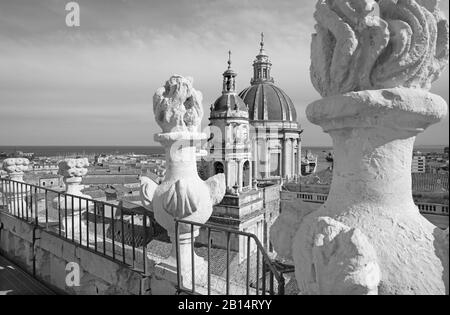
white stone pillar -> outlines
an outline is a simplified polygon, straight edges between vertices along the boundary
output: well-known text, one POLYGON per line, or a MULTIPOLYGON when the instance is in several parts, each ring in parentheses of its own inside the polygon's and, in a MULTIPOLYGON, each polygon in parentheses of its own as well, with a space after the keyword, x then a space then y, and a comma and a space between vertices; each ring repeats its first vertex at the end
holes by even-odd
POLYGON ((199 235, 199 227, 185 224, 181 224, 176 232, 175 218, 202 224, 206 223, 213 211, 213 205, 220 203, 224 196, 226 187, 224 174, 219 174, 204 182, 198 176, 195 154, 195 144, 206 139, 206 135, 198 132, 203 115, 202 102, 202 94, 193 88, 193 81, 179 76, 172 76, 166 83, 165 87, 158 90, 154 97, 154 113, 157 122, 164 132, 155 135, 155 141, 160 142, 165 149, 167 173, 164 180, 152 194, 144 194, 152 197, 151 201, 157 222, 166 229, 172 242, 172 251, 170 257, 157 267, 166 270, 177 266, 176 244, 178 231, 178 249, 179 264, 178 269, 181 273, 182 285, 190 290, 193 284, 192 271, 194 267, 196 285, 205 285, 207 263, 195 254, 191 256, 195 238, 199 235))
MULTIPOLYGON (((3 192, 8 209, 11 214, 18 216, 25 216, 27 211, 27 196, 30 190, 27 186, 23 185, 24 181, 23 178, 25 171, 29 170, 30 161, 25 158, 9 158, 3 161, 3 170, 6 171, 11 182, 5 184, 3 188, 3 192)), ((32 218, 36 215, 30 213, 26 215, 32 218)))
POLYGON ((448 22, 438 8, 439 1, 379 1, 365 0, 344 2, 349 7, 343 10, 337 0, 319 1, 315 15, 317 33, 313 35, 311 77, 314 85, 324 98, 307 106, 307 118, 332 136, 335 155, 333 179, 328 199, 321 208, 298 221, 292 251, 299 288, 303 294, 334 294, 433 295, 449 293, 449 234, 436 227, 421 215, 412 198, 411 161, 414 143, 417 135, 446 116, 447 104, 441 97, 428 92, 432 84, 439 76, 448 62, 449 51, 448 22))
MULTIPOLYGON (((85 217, 87 211, 93 204, 87 201, 91 199, 91 197, 82 193, 83 186, 81 184, 83 176, 87 175, 89 163, 87 158, 79 158, 77 159, 66 159, 58 163, 59 170, 58 174, 63 176, 63 181, 65 185, 65 193, 59 197, 56 197, 53 201, 53 207, 59 217, 63 231, 63 235, 70 239, 85 243, 89 237, 91 245, 95 239, 95 236, 89 234, 85 217)), ((100 236, 96 238, 100 240, 100 236)))

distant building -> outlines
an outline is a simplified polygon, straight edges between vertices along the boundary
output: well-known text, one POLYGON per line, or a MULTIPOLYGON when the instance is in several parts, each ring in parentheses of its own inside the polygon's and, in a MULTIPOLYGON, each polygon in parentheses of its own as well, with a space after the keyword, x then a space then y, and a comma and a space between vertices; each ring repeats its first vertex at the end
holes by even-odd
POLYGON ((94 161, 95 165, 102 165, 109 160, 109 156, 108 156, 105 154, 99 154, 101 155, 97 155, 94 157, 94 161))
POLYGON ((39 162, 34 162, 30 167, 30 172, 36 174, 48 174, 57 175, 59 169, 57 163, 42 161, 37 161, 39 162))
POLYGON ((64 185, 60 176, 56 175, 41 175, 39 178, 39 186, 42 187, 50 189, 54 189, 63 187, 64 185))
MULTIPOLYGON (((445 229, 449 227, 449 174, 412 173, 412 184, 413 198, 415 203, 424 217, 440 228, 445 229)), ((292 201, 306 203, 301 206, 309 209, 316 210, 327 200, 332 180, 332 174, 331 170, 324 170, 312 176, 302 177, 299 184, 293 183, 286 183, 283 187, 281 194, 281 211, 283 211, 283 201, 292 201)))
POLYGON ((414 173, 426 173, 426 157, 421 155, 414 155, 412 161, 412 168, 411 172, 414 173))

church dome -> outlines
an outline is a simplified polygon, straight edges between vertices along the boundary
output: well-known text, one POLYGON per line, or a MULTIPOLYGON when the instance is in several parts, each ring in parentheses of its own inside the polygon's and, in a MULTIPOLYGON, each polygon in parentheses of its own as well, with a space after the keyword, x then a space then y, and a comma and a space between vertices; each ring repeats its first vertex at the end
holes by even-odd
POLYGON ((261 120, 272 121, 297 122, 297 116, 294 104, 287 94, 281 89, 274 85, 274 80, 271 75, 271 70, 272 64, 269 57, 264 50, 264 34, 262 34, 260 51, 253 64, 254 72, 253 78, 251 81, 251 86, 241 92, 239 95, 249 107, 249 119, 253 121, 257 121, 261 120))
POLYGON ((213 110, 216 112, 225 112, 229 110, 247 111, 247 107, 241 97, 236 94, 224 94, 216 100, 213 106, 213 110))
POLYGON ((280 121, 297 122, 297 114, 293 102, 283 90, 271 83, 259 83, 253 85, 242 91, 239 95, 249 107, 249 119, 255 121, 259 120, 280 121))

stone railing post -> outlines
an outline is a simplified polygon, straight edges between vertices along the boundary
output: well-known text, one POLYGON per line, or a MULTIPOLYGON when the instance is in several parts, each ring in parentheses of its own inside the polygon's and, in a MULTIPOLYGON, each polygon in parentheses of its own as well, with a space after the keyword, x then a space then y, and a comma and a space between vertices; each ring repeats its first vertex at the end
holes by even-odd
MULTIPOLYGON (((194 89, 192 79, 187 79, 180 76, 173 76, 167 82, 164 88, 159 89, 154 96, 154 111, 156 120, 163 132, 155 135, 155 140, 164 147, 166 158, 166 174, 162 183, 157 187, 147 179, 141 191, 144 198, 152 205, 156 221, 166 229, 172 243, 172 250, 169 258, 159 267, 163 269, 172 269, 177 266, 175 219, 181 219, 202 224, 206 223, 212 214, 213 205, 220 203, 225 194, 225 174, 216 175, 205 182, 201 180, 197 172, 196 153, 196 144, 200 141, 206 139, 206 134, 198 132, 203 114, 202 103, 202 94, 194 89)), ((192 260, 194 260, 195 274, 195 283, 200 286, 206 284, 206 262, 195 254, 192 258, 192 249, 195 239, 199 234, 199 226, 194 226, 192 231, 190 225, 180 224, 178 237, 180 271, 182 278, 182 285, 187 289, 192 289, 192 260)))
POLYGON ((29 168, 30 161, 25 158, 9 158, 3 161, 3 170, 7 172, 9 180, 15 181, 5 185, 3 188, 3 192, 5 195, 8 208, 10 213, 14 215, 25 215, 27 207, 27 196, 30 190, 27 186, 19 184, 21 183, 25 183, 23 178, 25 173, 29 168))
POLYGON ((288 233, 279 228, 274 238, 289 239, 286 234, 293 233, 292 258, 295 264, 297 282, 303 294, 449 294, 448 273, 448 234, 432 224, 421 215, 412 198, 411 162, 415 137, 429 126, 438 122, 447 115, 447 104, 442 98, 429 92, 432 82, 437 79, 448 62, 448 24, 438 7, 438 1, 416 0, 403 1, 343 0, 319 0, 315 14, 317 34, 313 35, 311 77, 314 85, 324 98, 307 107, 307 117, 313 123, 321 126, 333 139, 335 158, 333 178, 328 200, 319 210, 298 219, 295 229, 288 233))
POLYGON ((79 158, 75 159, 66 159, 58 163, 58 174, 63 177, 63 181, 65 185, 65 196, 58 197, 54 199, 53 205, 56 210, 61 209, 58 215, 59 215, 64 233, 69 239, 73 238, 80 241, 86 241, 89 233, 87 230, 86 220, 83 216, 90 206, 91 202, 86 201, 86 199, 91 199, 91 197, 82 193, 83 186, 81 184, 83 176, 87 175, 89 163, 87 158, 79 158), (81 240, 80 237, 80 231, 81 233, 81 240))

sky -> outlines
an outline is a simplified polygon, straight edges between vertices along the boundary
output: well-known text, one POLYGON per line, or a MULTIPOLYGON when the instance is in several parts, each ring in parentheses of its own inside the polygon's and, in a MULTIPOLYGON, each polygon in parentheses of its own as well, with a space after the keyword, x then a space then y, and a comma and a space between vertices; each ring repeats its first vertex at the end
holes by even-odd
MULTIPOLYGON (((330 146, 332 141, 320 128, 308 122, 305 116, 306 106, 320 97, 311 84, 309 75, 311 34, 315 31, 313 16, 315 1, 311 0, 117 0, 80 0, 80 27, 70 28, 66 26, 65 0, 0 0, 0 145, 155 145, 153 135, 160 130, 154 121, 152 99, 155 92, 173 74, 194 77, 194 86, 204 94, 205 126, 210 106, 221 94, 223 73, 227 66, 228 50, 232 50, 233 69, 238 73, 237 84, 239 91, 249 86, 252 73, 252 63, 259 50, 260 33, 265 32, 265 47, 273 62, 272 72, 276 85, 282 88, 293 100, 303 129, 303 145, 308 146, 330 146)), ((417 144, 424 145, 449 144, 449 117, 418 137, 417 144)), ((431 90, 449 102, 449 73, 447 69, 431 90)), ((448 17, 449 0, 443 0, 441 6, 448 17)))

